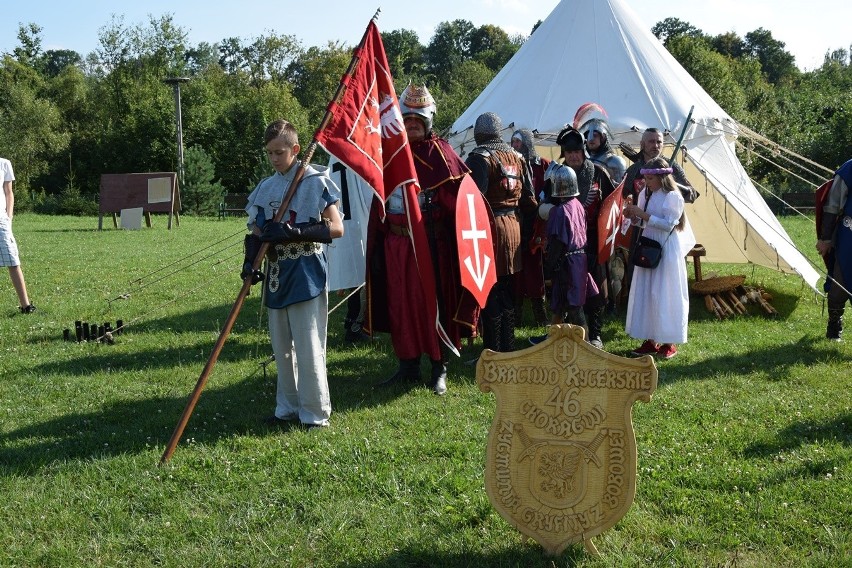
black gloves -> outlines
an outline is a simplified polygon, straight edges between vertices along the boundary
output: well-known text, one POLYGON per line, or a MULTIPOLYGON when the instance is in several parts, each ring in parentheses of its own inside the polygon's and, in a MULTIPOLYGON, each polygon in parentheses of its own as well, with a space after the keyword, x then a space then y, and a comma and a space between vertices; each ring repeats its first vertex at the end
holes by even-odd
POLYGON ((288 222, 284 223, 268 222, 265 225, 260 240, 264 242, 280 243, 293 242, 306 242, 331 243, 330 228, 325 222, 315 222, 299 223, 293 224, 288 222))
POLYGON ((245 252, 244 263, 239 277, 244 281, 247 277, 251 277, 251 284, 253 285, 263 280, 263 274, 261 270, 252 270, 253 264, 259 252, 262 245, 260 238, 253 234, 247 234, 244 240, 244 248, 245 252))

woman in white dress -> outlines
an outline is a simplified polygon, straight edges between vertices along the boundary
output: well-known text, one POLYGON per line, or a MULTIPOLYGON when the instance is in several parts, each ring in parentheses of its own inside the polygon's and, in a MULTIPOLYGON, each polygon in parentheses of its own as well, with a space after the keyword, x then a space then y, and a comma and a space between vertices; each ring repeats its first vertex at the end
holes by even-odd
POLYGON ((649 161, 640 172, 644 176, 646 189, 640 193, 637 204, 627 204, 624 208, 624 215, 631 219, 631 223, 642 227, 644 236, 662 243, 662 255, 659 265, 654 268, 634 267, 626 317, 626 331, 632 338, 643 340, 643 344, 631 353, 638 355, 652 354, 668 360, 677 354, 677 344, 686 343, 689 306, 689 296, 685 257, 695 244, 695 238, 684 212, 684 201, 672 174, 672 170, 664 159, 659 158, 649 161))

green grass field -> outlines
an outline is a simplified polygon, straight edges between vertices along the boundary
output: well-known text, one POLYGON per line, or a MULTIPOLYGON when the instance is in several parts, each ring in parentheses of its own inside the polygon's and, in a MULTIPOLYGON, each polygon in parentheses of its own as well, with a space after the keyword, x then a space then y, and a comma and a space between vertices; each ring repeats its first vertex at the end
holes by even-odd
MULTIPOLYGON (((553 559, 507 524, 490 506, 483 483, 486 436, 494 411, 494 398, 476 387, 473 368, 462 363, 478 354, 481 342, 467 348, 450 365, 449 393, 438 398, 425 388, 374 389, 396 366, 388 337, 355 349, 342 347, 343 307, 331 313, 328 366, 334 411, 331 428, 313 432, 271 429, 262 424, 274 405, 274 364, 263 370, 270 352, 258 291, 249 296, 172 459, 161 468, 159 461, 238 291, 244 221, 182 218, 180 227, 167 231, 165 217, 155 217, 153 229, 97 231, 97 219, 21 214, 14 225, 36 314, 18 315, 16 296, 5 273, 0 281, 0 566, 106 566, 477 567, 652 566, 823 567, 852 566, 852 333, 840 344, 826 341, 822 300, 796 276, 748 266, 705 265, 705 273, 739 274, 771 293, 778 317, 769 319, 754 305, 748 315, 717 322, 696 296, 691 309, 690 340, 673 360, 659 363, 659 386, 651 402, 633 407, 638 447, 638 491, 632 508, 615 527, 594 540, 602 556, 593 559, 578 545, 553 559), (118 318, 128 327, 113 345, 62 341, 63 328, 74 334, 74 320, 115 324, 118 318)), ((637 344, 623 333, 623 314, 608 321, 603 334, 607 350, 623 355, 637 344)), ((782 219, 801 249, 814 259, 812 225, 804 218, 782 219)), ((518 330, 519 345, 542 330, 524 326, 518 330)))

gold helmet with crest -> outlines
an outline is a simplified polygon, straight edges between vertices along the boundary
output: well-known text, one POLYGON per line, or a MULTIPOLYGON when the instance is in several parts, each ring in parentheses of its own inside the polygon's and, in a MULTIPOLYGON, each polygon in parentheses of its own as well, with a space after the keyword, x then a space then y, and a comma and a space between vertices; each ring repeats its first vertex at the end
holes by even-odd
POLYGON ((433 119, 436 112, 436 105, 434 99, 427 89, 425 85, 418 85, 410 83, 404 90, 399 98, 400 108, 403 117, 414 115, 423 121, 427 132, 431 132, 433 123, 433 119))

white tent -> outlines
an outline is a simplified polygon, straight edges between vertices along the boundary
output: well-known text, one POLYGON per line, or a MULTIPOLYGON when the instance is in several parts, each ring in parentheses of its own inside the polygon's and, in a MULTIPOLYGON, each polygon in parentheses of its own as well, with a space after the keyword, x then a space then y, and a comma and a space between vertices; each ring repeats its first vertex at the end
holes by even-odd
MULTIPOLYGON (((562 0, 452 127, 449 141, 463 156, 474 148, 473 125, 480 114, 490 111, 498 114, 509 127, 506 137, 516 128, 528 128, 536 132, 538 144, 554 145, 556 133, 571 122, 577 109, 585 103, 597 103, 605 109, 614 138, 613 147, 623 141, 637 148, 644 128, 656 127, 666 132, 666 141, 674 145, 686 125, 682 146, 687 150, 679 154, 690 182, 703 194, 693 205, 687 205, 687 213, 698 241, 707 249, 706 261, 728 263, 750 263, 799 275, 816 291, 819 275, 806 258, 798 251, 745 172, 733 149, 739 131, 737 123, 713 100, 664 47, 623 0, 562 0), (687 117, 694 106, 688 125, 687 117)), ((670 157, 673 145, 663 152, 670 157)))

